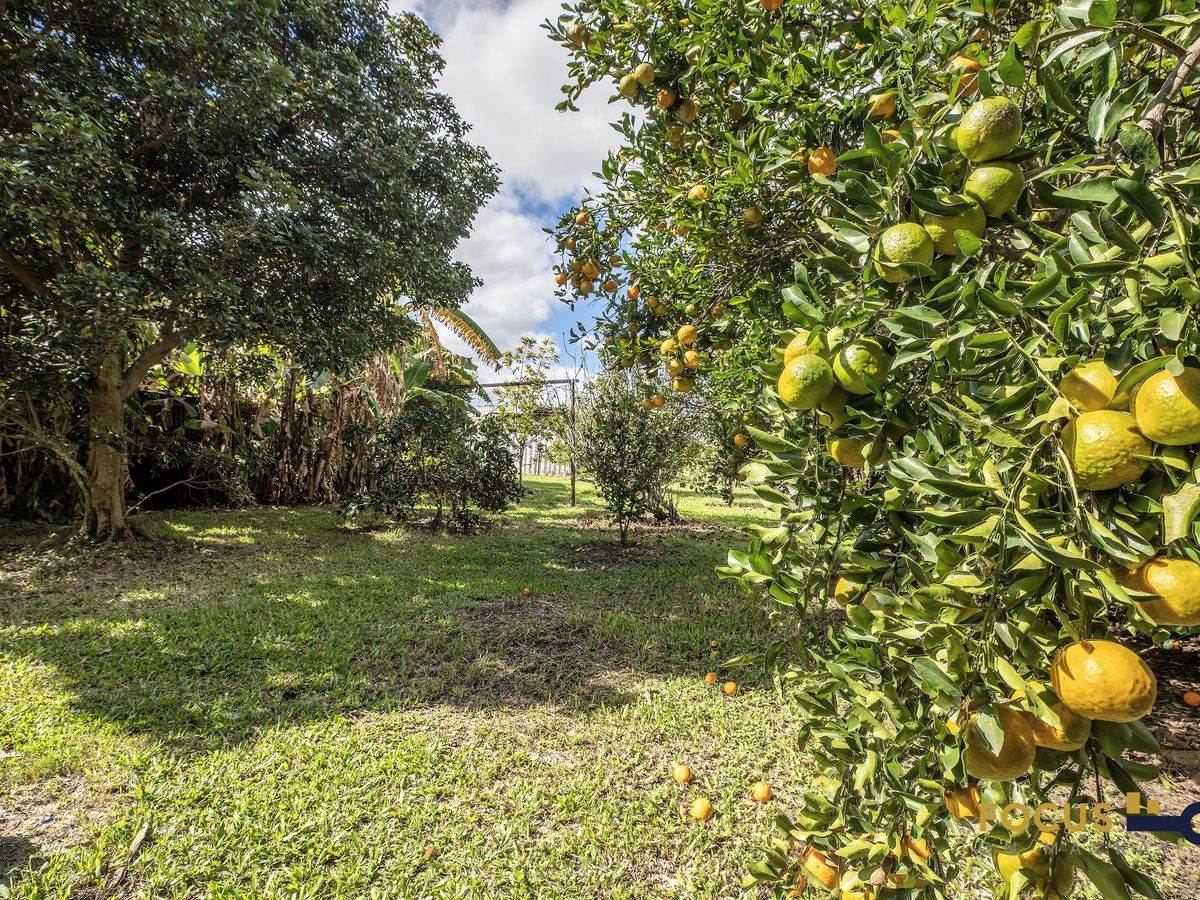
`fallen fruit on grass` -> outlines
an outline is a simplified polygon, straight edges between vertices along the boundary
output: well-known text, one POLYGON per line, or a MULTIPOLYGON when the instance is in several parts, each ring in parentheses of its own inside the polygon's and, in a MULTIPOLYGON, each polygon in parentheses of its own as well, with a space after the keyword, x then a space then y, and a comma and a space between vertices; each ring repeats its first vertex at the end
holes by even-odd
POLYGON ((692 804, 690 810, 690 815, 697 820, 704 821, 711 819, 714 813, 713 808, 710 802, 707 798, 697 798, 692 804))
POLYGON ((521 593, 523 597, 528 597, 532 595, 532 589, 527 587, 522 589, 521 593))
POLYGON ((715 639, 711 639, 709 643, 710 648, 717 648, 719 642, 715 639))
POLYGON ((1182 699, 1185 704, 1191 707, 1200 707, 1200 693, 1193 691, 1184 692, 1182 699))
POLYGON ((714 683, 718 680, 718 676, 716 672, 708 672, 705 677, 705 681, 710 684, 714 683))
POLYGON ((760 781, 755 783, 752 789, 752 796, 755 801, 760 803, 764 803, 768 801, 772 798, 772 791, 770 785, 764 781, 760 781))
POLYGON ((692 771, 688 766, 680 764, 674 767, 672 776, 675 781, 682 784, 687 784, 691 782, 694 776, 692 771))
POLYGON ((728 681, 723 684, 722 690, 725 695, 732 696, 737 693, 738 687, 736 682, 728 681))

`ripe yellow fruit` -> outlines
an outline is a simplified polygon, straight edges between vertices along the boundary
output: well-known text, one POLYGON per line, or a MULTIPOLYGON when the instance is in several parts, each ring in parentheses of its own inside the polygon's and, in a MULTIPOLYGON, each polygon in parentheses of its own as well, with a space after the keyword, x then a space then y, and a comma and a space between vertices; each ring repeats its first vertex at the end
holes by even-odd
POLYGON ((900 139, 901 135, 900 130, 893 128, 889 128, 881 131, 881 139, 883 144, 889 144, 900 139))
POLYGON ((653 410, 654 406, 653 402, 649 399, 647 399, 642 401, 641 405, 644 411, 648 411, 653 410))
POLYGON ((897 105, 895 92, 888 91, 883 93, 870 95, 869 100, 871 105, 868 114, 870 118, 877 119, 889 118, 895 114, 897 105))
POLYGON ((810 343, 810 331, 801 329, 797 334, 786 346, 784 352, 784 359, 785 365, 801 355, 814 354, 824 356, 828 353, 823 338, 810 343))
POLYGON ((675 104, 677 97, 674 91, 668 88, 663 88, 659 93, 656 101, 659 108, 668 109, 675 104))
POLYGON ((698 338, 698 332, 694 325, 687 324, 679 328, 677 335, 678 343, 689 346, 694 344, 698 338))
POLYGON ((673 779, 677 782, 683 784, 687 784, 691 782, 694 776, 692 770, 686 765, 681 764, 674 767, 672 774, 673 779))
POLYGON ((834 370, 824 358, 811 354, 797 357, 785 365, 777 383, 777 391, 781 402, 790 408, 808 410, 813 409, 829 396, 834 386, 834 370))
POLYGON ((969 818, 978 818, 980 814, 981 793, 975 785, 966 785, 953 788, 945 792, 945 804, 952 817, 958 820, 969 818))
POLYGON ((694 379, 690 377, 676 377, 673 381, 673 388, 676 392, 685 393, 691 392, 694 388, 694 379))
POLYGON ((956 230, 962 230, 981 238, 986 229, 986 217, 982 206, 973 198, 962 195, 951 195, 946 199, 952 203, 964 203, 969 205, 965 212, 945 216, 928 213, 922 214, 922 225, 928 233, 938 254, 956 256, 962 252, 955 236, 956 230))
POLYGON ((988 216, 995 217, 1003 216, 1017 204, 1026 186, 1024 174, 1020 167, 1013 163, 1001 160, 997 160, 979 166, 970 173, 963 186, 963 193, 977 200, 988 216))
POLYGON ((1139 430, 1153 441, 1169 446, 1183 446, 1200 442, 1200 368, 1186 367, 1178 377, 1163 369, 1144 380, 1138 388, 1134 397, 1133 410, 1139 430))
POLYGON ((677 342, 673 339, 667 338, 669 339, 664 340, 660 346, 660 355, 667 356, 674 354, 678 348, 677 342))
POLYGON ((674 358, 667 361, 665 368, 667 373, 672 376, 681 376, 685 369, 685 364, 681 359, 674 358))
POLYGON ((723 684, 722 689, 723 693, 728 696, 732 696, 736 694, 738 689, 736 682, 728 681, 723 684))
POLYGON ((583 226, 589 224, 591 220, 590 214, 586 211, 580 211, 575 217, 574 221, 576 225, 583 226))
POLYGON ((1064 376, 1059 385, 1060 392, 1082 412, 1091 412, 1105 409, 1112 403, 1118 384, 1117 379, 1102 359, 1095 359, 1078 365, 1064 376))
POLYGON ((695 184, 689 190, 687 196, 688 200, 697 203, 702 203, 708 199, 709 191, 706 185, 702 184, 695 184))
POLYGON ((1140 608, 1155 622, 1162 625, 1191 626, 1200 624, 1200 565, 1187 558, 1158 557, 1143 565, 1136 574, 1140 589, 1157 595, 1159 599, 1139 603, 1140 608))
POLYGON ((810 174, 819 174, 827 177, 833 175, 837 168, 837 155, 832 148, 822 146, 815 149, 807 156, 807 167, 810 174))
POLYGON ((699 368, 703 360, 703 359, 700 353, 694 350, 687 350, 684 355, 684 362, 686 367, 693 369, 699 368))
POLYGON ((614 279, 607 279, 604 284, 604 289, 609 292, 614 292, 619 288, 619 283, 614 279))
POLYGON ((714 683, 718 680, 718 676, 716 672, 708 672, 705 677, 705 681, 710 684, 714 683))
POLYGON ((1114 489, 1139 479, 1150 463, 1145 458, 1151 451, 1151 444, 1138 429, 1133 415, 1112 409, 1084 413, 1067 424, 1059 438, 1080 488, 1094 491, 1114 489))
POLYGON ((769 802, 773 795, 772 790, 769 784, 764 781, 757 781, 752 788, 752 796, 755 801, 761 803, 769 802))
POLYGON ((569 275, 565 272, 558 272, 555 277, 555 281, 557 285, 562 286, 566 284, 569 280, 569 275))
POLYGON ((1040 845, 1026 852, 1015 854, 999 853, 995 854, 995 864, 998 872, 1006 883, 1021 869, 1027 869, 1039 875, 1034 884, 1034 895, 1045 900, 1062 900, 1070 896, 1075 874, 1074 866, 1066 857, 1060 856, 1053 857, 1040 845))
POLYGON ((687 99, 680 105, 679 114, 681 119, 687 124, 691 124, 698 115, 700 108, 699 103, 692 99, 687 99))
POLYGON ((831 852, 827 853, 816 848, 809 848, 804 857, 803 865, 807 874, 830 891, 838 886, 841 876, 841 859, 831 852))
POLYGON ((1200 693, 1193 691, 1188 691, 1183 694, 1182 699, 1185 704, 1190 707, 1200 707, 1200 693))
POLYGON ((833 591, 833 598, 837 604, 843 608, 847 608, 849 604, 858 592, 862 589, 862 585, 854 583, 843 577, 839 576, 835 584, 833 591))
POLYGON ((660 408, 664 407, 666 402, 665 397, 661 394, 657 394, 650 398, 655 408, 660 408))
POLYGON ((910 280, 914 275, 896 266, 906 264, 917 264, 928 266, 932 264, 934 253, 934 244, 929 232, 916 223, 900 223, 886 229, 880 236, 875 252, 875 270, 888 283, 901 283, 910 280))
POLYGON ((630 300, 635 301, 640 297, 640 287, 636 285, 632 285, 627 290, 627 295, 630 300))
POLYGON ((874 466, 891 459, 890 453, 883 442, 852 437, 850 438, 837 438, 828 442, 827 449, 834 460, 844 467, 852 469, 862 469, 868 462, 874 466))
POLYGON ((649 63, 641 63, 632 71, 639 85, 644 87, 649 85, 654 81, 655 73, 653 66, 649 63))
POLYGON ((761 7, 767 11, 776 11, 780 9, 783 4, 783 0, 759 0, 761 7))
POLYGON ((1005 156, 1016 147, 1022 133, 1022 118, 1020 108, 1011 100, 1005 97, 996 96, 983 99, 972 105, 963 116, 956 132, 956 139, 960 152, 972 162, 984 162, 1005 156))
POLYGON ((734 434, 733 441, 734 445, 739 448, 743 448, 747 446, 749 442, 748 436, 743 433, 734 434))
POLYGON ((710 801, 706 798, 698 798, 692 802, 690 809, 690 814, 693 818, 701 821, 705 821, 712 818, 714 811, 710 801))
POLYGON ((1023 713, 1037 746, 1060 751, 1073 751, 1082 747, 1090 736, 1092 724, 1091 720, 1075 713, 1061 702, 1051 704, 1050 709, 1060 718, 1060 725, 1056 727, 1027 711, 1023 713))
POLYGON ((1052 683, 1059 698, 1073 712, 1090 719, 1117 723, 1134 721, 1147 714, 1153 707, 1156 697, 1157 683, 1155 675, 1137 654, 1120 644, 1110 640, 1084 640, 1067 645, 1058 651, 1052 663, 1052 683))
POLYGON ((1022 776, 1031 769, 1036 750, 1033 736, 1025 719, 1016 711, 1004 706, 996 708, 1004 740, 998 754, 992 754, 977 726, 977 716, 972 716, 967 725, 964 735, 965 747, 963 758, 966 771, 973 777, 983 780, 1008 781, 1022 776))
POLYGON ((638 92, 640 85, 635 75, 631 73, 622 76, 619 82, 618 89, 621 96, 628 98, 634 97, 638 92))
POLYGON ((891 357, 878 342, 868 338, 864 338, 839 350, 833 361, 833 371, 840 386, 848 392, 860 395, 870 394, 883 385, 891 363, 891 357))

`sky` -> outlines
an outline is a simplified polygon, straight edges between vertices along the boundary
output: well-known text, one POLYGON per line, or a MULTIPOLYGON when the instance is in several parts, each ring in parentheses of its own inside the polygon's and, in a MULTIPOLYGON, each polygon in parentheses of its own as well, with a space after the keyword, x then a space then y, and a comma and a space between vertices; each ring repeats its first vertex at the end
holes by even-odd
POLYGON ((568 331, 588 312, 583 308, 573 311, 554 296, 553 245, 541 228, 555 224, 561 213, 579 199, 584 188, 597 186, 593 173, 620 136, 608 124, 619 115, 602 89, 592 89, 579 101, 580 112, 555 112, 567 70, 568 55, 539 25, 562 12, 558 0, 517 0, 508 4, 491 0, 389 0, 392 10, 418 13, 443 39, 441 51, 447 63, 440 85, 472 128, 471 140, 487 149, 501 170, 502 187, 477 217, 472 234, 455 253, 484 281, 463 309, 506 351, 522 336, 548 337, 557 343, 564 358, 578 353, 568 345, 568 331))

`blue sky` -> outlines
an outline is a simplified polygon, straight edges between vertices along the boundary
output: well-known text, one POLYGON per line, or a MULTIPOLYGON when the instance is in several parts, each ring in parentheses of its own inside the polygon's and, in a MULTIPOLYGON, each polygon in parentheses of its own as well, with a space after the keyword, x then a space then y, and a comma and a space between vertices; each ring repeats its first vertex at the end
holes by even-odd
POLYGON ((548 337, 563 347, 566 333, 587 310, 572 311, 553 294, 553 247, 541 229, 553 223, 594 181, 592 173, 620 137, 608 124, 619 114, 602 89, 593 91, 580 102, 580 113, 561 113, 554 111, 566 73, 568 54, 548 38, 539 24, 562 13, 557 0, 516 0, 506 3, 483 0, 390 0, 392 9, 417 12, 442 36, 446 68, 440 85, 473 128, 473 141, 486 147, 501 168, 503 187, 478 216, 472 236, 457 252, 485 282, 464 309, 506 350, 524 335, 548 337))

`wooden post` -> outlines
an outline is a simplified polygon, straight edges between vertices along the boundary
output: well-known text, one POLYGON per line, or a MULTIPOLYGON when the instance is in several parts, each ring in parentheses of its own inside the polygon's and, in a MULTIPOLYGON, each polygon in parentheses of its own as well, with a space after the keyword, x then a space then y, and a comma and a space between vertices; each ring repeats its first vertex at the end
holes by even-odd
POLYGON ((576 504, 576 467, 574 455, 575 439, 575 421, 576 401, 575 380, 571 379, 569 383, 570 410, 569 415, 571 434, 571 444, 569 450, 571 489, 571 497, 570 504, 573 508, 576 504))

